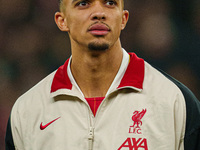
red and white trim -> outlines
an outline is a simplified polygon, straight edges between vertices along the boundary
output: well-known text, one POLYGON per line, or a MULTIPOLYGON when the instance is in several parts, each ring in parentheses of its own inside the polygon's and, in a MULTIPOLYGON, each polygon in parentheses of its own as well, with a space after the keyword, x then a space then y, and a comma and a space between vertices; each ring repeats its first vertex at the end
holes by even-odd
MULTIPOLYGON (((125 72, 117 89, 128 88, 132 88, 138 91, 142 91, 143 87, 144 75, 144 60, 140 58, 138 58, 136 54, 132 53, 129 53, 130 59, 128 66, 125 72)), ((72 90, 73 85, 67 72, 67 69, 70 62, 70 59, 69 59, 60 67, 59 67, 55 74, 52 84, 51 89, 51 93, 53 93, 59 90, 64 89, 72 90)))

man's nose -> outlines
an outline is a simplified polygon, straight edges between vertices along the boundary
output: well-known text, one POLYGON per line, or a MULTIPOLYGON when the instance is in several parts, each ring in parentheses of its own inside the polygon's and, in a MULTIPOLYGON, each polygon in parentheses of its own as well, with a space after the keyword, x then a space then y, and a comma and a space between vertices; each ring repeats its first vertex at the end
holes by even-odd
POLYGON ((101 5, 104 5, 99 2, 96 2, 93 7, 93 11, 91 15, 91 20, 105 20, 106 18, 106 14, 103 6, 101 5))

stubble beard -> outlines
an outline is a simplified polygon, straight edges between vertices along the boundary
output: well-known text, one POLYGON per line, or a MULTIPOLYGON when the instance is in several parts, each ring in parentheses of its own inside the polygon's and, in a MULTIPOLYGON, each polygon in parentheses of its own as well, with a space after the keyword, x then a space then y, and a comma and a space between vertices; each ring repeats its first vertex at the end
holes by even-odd
POLYGON ((100 43, 92 42, 88 44, 88 49, 92 51, 105 51, 109 49, 110 45, 107 43, 100 43))

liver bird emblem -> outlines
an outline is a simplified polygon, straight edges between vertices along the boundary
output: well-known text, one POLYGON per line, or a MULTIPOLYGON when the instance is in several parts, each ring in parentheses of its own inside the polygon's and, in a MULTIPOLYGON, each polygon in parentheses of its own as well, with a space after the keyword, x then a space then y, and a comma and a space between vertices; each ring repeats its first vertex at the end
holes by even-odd
POLYGON ((136 124, 136 128, 140 128, 141 127, 138 127, 142 125, 142 121, 141 120, 145 114, 146 113, 146 109, 141 110, 143 111, 137 111, 133 112, 133 114, 132 118, 133 122, 134 122, 132 126, 129 127, 134 127, 136 124))

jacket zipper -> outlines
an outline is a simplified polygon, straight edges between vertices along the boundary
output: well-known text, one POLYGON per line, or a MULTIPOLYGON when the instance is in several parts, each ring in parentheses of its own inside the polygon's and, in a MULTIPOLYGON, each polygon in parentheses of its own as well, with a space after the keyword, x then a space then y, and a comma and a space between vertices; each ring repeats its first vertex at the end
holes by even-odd
POLYGON ((87 104, 89 111, 89 125, 88 140, 88 150, 93 150, 94 135, 94 125, 93 121, 95 121, 91 118, 93 118, 92 115, 93 115, 89 105, 87 102, 87 104))
MULTIPOLYGON (((89 105, 87 103, 89 110, 89 117, 90 123, 89 127, 88 140, 88 150, 93 150, 94 135, 94 123, 95 125, 96 119, 95 122, 93 122, 94 120, 92 118, 93 113, 92 112, 89 105)), ((99 113, 101 107, 105 100, 105 98, 100 105, 96 113, 96 117, 97 119, 98 111, 99 113)))
POLYGON ((88 150, 92 150, 93 148, 94 132, 94 128, 90 126, 89 130, 88 139, 88 150))

